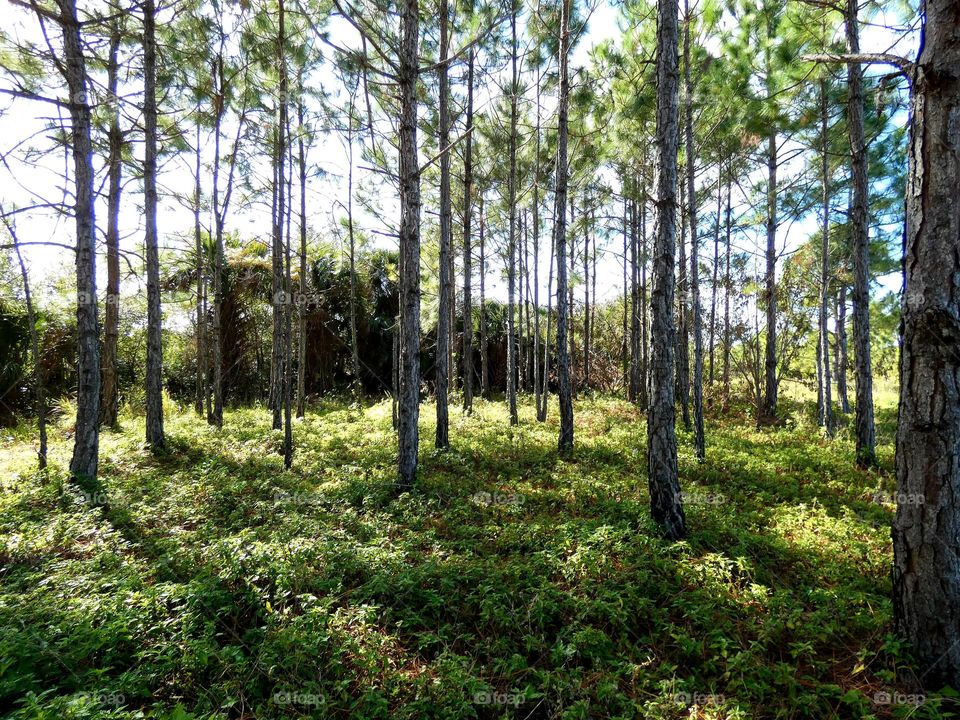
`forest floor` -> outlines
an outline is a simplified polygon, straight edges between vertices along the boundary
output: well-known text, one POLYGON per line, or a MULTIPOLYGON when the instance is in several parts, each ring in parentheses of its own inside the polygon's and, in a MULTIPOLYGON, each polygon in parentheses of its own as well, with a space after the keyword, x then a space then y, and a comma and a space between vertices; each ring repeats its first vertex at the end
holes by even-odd
POLYGON ((394 451, 389 401, 361 407, 324 402, 295 425, 295 468, 286 472, 264 408, 232 409, 218 434, 188 410, 167 413, 168 453, 155 458, 142 447, 143 419, 123 417, 123 431, 103 433, 100 485, 81 489, 63 479, 70 452, 69 423, 53 427, 50 478, 37 476, 30 428, 8 430, 0 446, 0 712, 16 718, 488 718, 790 718, 947 717, 958 705, 946 695, 919 696, 895 680, 897 670, 911 672, 906 650, 892 636, 890 589, 894 405, 878 406, 881 470, 856 471, 848 427, 833 443, 820 439, 809 404, 785 401, 790 419, 784 427, 757 431, 743 413, 708 418, 708 459, 697 465, 689 433, 680 433, 680 471, 690 538, 674 544, 661 539, 649 516, 642 415, 628 403, 608 398, 577 399, 575 457, 558 459, 555 406, 546 425, 534 421, 532 398, 522 400, 520 427, 508 427, 505 404, 478 402, 472 418, 451 411, 451 451, 432 450, 434 406, 422 406, 421 480, 417 493, 394 496, 394 451))

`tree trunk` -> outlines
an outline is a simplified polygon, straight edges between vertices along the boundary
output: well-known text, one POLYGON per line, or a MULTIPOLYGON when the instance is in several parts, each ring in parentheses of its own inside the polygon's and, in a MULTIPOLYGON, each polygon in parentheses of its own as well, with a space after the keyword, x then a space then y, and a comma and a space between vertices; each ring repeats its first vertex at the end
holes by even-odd
POLYGON ((831 207, 829 151, 827 83, 825 79, 820 79, 822 173, 821 177, 822 195, 821 279, 819 317, 819 354, 820 392, 821 408, 819 414, 828 437, 832 437, 834 433, 832 409, 828 319, 830 266, 829 247, 830 218, 831 207))
POLYGON ((549 396, 550 364, 550 352, 553 309, 552 305, 553 297, 553 284, 556 246, 555 241, 550 243, 550 258, 548 274, 547 313, 547 321, 545 335, 543 359, 542 396, 541 405, 537 417, 538 421, 542 422, 546 420, 549 396))
POLYGON ((471 244, 473 187, 473 95, 475 51, 471 46, 468 57, 466 124, 466 134, 464 156, 464 205, 463 228, 463 344, 462 358, 463 368, 463 410, 468 414, 472 413, 473 393, 473 376, 474 372, 473 353, 472 286, 472 248, 471 244))
POLYGON ((956 544, 960 529, 960 370, 960 253, 958 249, 960 226, 956 197, 960 181, 960 32, 956 3, 946 0, 926 0, 922 50, 913 72, 910 166, 907 186, 899 418, 896 446, 898 505, 893 528, 894 561, 893 576, 894 619, 899 634, 911 644, 923 686, 937 690, 945 685, 960 689, 960 572, 956 544))
MULTIPOLYGON (((867 146, 864 132, 862 67, 855 62, 847 65, 848 93, 848 127, 852 156, 852 201, 850 209, 851 247, 853 263, 853 289, 852 293, 856 399, 856 457, 858 466, 866 467, 876 465, 874 415, 872 388, 872 371, 870 354, 869 283, 868 172, 867 146)), ((858 0, 847 0, 845 23, 847 49, 850 54, 859 53, 859 35, 857 15, 858 0)))
POLYGON ((194 238, 196 261, 195 267, 197 286, 196 319, 197 325, 197 382, 195 411, 202 416, 205 408, 210 416, 210 399, 208 371, 207 319, 206 308, 205 254, 202 240, 201 213, 202 198, 201 181, 201 143, 199 117, 198 116, 196 130, 194 193, 194 238))
POLYGON ((76 266, 78 352, 77 409, 73 451, 69 472, 75 480, 88 481, 96 478, 98 466, 100 382, 100 363, 96 284, 96 245, 94 211, 94 177, 91 136, 91 113, 87 98, 87 73, 75 0, 58 0, 63 31, 63 61, 61 69, 73 102, 69 106, 71 122, 75 186, 76 266))
POLYGON ((146 386, 146 443, 155 451, 162 449, 165 444, 163 425, 162 387, 162 354, 160 278, 157 227, 157 126, 156 81, 155 6, 154 0, 144 0, 144 99, 143 103, 145 143, 144 173, 146 270, 147 274, 147 329, 146 386))
POLYGON ((764 373, 764 399, 762 413, 766 421, 775 421, 777 414, 778 392, 776 354, 777 330, 776 325, 777 312, 776 289, 776 241, 777 219, 777 140, 776 131, 772 130, 768 140, 768 171, 766 241, 766 273, 765 278, 766 334, 764 373))
POLYGON ((731 344, 730 305, 731 279, 730 269, 731 251, 732 207, 731 197, 732 183, 732 173, 728 167, 727 185, 726 192, 727 197, 725 221, 725 260, 724 283, 724 309, 723 332, 723 367, 722 371, 723 391, 723 407, 725 411, 729 405, 730 389, 730 366, 731 344))
POLYGON ((511 14, 511 61, 512 65, 510 97, 510 131, 509 154, 508 203, 509 219, 508 258, 507 344, 506 390, 511 425, 518 425, 516 390, 516 345, 514 315, 516 272, 515 257, 516 253, 517 195, 517 124, 518 120, 517 105, 518 82, 517 63, 517 10, 511 14))
POLYGON ((656 59, 657 86, 656 135, 657 198, 659 222, 653 257, 651 382, 651 400, 648 412, 648 479, 652 515, 669 539, 678 539, 687 535, 678 478, 678 466, 675 430, 674 377, 674 358, 676 338, 674 323, 674 306, 677 193, 677 155, 679 135, 678 112, 678 9, 675 0, 658 0, 657 50, 656 59))
POLYGON ((847 334, 846 307, 847 288, 845 283, 841 282, 838 293, 837 320, 837 341, 836 345, 837 361, 837 390, 841 405, 841 412, 848 414, 850 410, 847 388, 848 351, 847 334))
POLYGON ((481 192, 478 199, 478 212, 480 224, 479 232, 480 250, 480 316, 479 320, 481 361, 481 395, 485 400, 490 398, 488 338, 485 293, 485 223, 483 211, 483 196, 481 192))
POLYGON ((647 195, 646 178, 643 179, 640 202, 639 265, 638 271, 640 278, 639 292, 640 340, 640 355, 638 384, 639 390, 639 405, 641 410, 647 411, 649 403, 649 357, 647 306, 647 269, 648 247, 646 215, 647 195))
POLYGON ((685 0, 684 43, 684 65, 686 94, 685 111, 685 127, 687 158, 687 181, 688 199, 687 206, 689 218, 690 238, 690 292, 694 357, 693 388, 694 440, 695 457, 701 462, 705 457, 705 441, 703 407, 703 366, 702 317, 700 303, 699 276, 699 243, 695 186, 695 148, 693 134, 693 108, 690 63, 690 28, 689 1, 685 0))
POLYGON ((676 311, 677 317, 677 329, 676 340, 677 346, 676 391, 681 407, 681 416, 684 427, 688 432, 691 428, 690 406, 690 382, 688 316, 687 304, 688 300, 688 292, 686 242, 687 217, 685 200, 681 198, 679 202, 680 208, 680 231, 678 277, 679 294, 676 311))
POLYGON ((633 344, 631 334, 632 286, 635 274, 634 267, 631 261, 630 206, 627 194, 627 179, 625 174, 622 181, 623 205, 623 232, 622 275, 623 291, 621 361, 622 376, 628 402, 635 402, 635 389, 632 383, 634 357, 632 351, 633 344), (628 267, 630 271, 630 278, 628 281, 628 267))
POLYGON ((722 207, 723 171, 722 163, 718 165, 717 192, 717 213, 714 227, 713 250, 713 258, 711 274, 711 301, 709 327, 709 385, 713 387, 715 380, 715 350, 716 328, 717 293, 719 254, 719 243, 722 207))
POLYGON ((121 188, 123 138, 120 127, 120 104, 118 99, 118 55, 121 38, 120 27, 116 26, 111 34, 107 66, 107 90, 110 100, 110 123, 108 133, 108 184, 106 241, 107 269, 106 306, 104 312, 104 335, 102 351, 102 402, 100 410, 100 424, 116 428, 118 420, 118 397, 117 352, 119 333, 120 269, 119 246, 119 216, 121 188))
MULTIPOLYGON (((300 236, 299 265, 299 285, 300 301, 298 305, 298 352, 297 375, 297 403, 296 416, 302 419, 305 415, 306 346, 306 317, 308 308, 306 300, 307 274, 306 244, 307 239, 306 198, 306 151, 304 139, 304 103, 300 100, 297 107, 298 119, 298 137, 300 208, 299 232, 300 236)), ((351 181, 352 179, 352 144, 351 146, 351 181)), ((298 85, 302 93, 302 78, 298 85)), ((351 267, 351 280, 354 274, 351 267)), ((352 226, 352 213, 348 212, 351 219, 352 226)))
POLYGON ((555 188, 555 217, 554 240, 557 262, 557 301, 558 311, 557 334, 558 356, 558 382, 560 413, 560 426, 558 449, 561 454, 572 454, 574 442, 574 428, 571 377, 571 360, 567 337, 570 327, 568 299, 568 271, 566 257, 566 212, 568 184, 568 130, 569 74, 568 69, 570 0, 561 0, 561 17, 559 55, 558 141, 555 188))
MULTIPOLYGON (((639 281, 638 276, 639 270, 638 253, 639 249, 637 201, 635 196, 631 201, 630 222, 631 305, 630 334, 631 341, 630 382, 630 402, 639 402, 642 382, 640 357, 642 351, 641 322, 641 307, 639 281)), ((636 181, 634 179, 633 188, 636 193, 636 181)))
POLYGON ((583 348, 584 361, 583 386, 585 391, 589 391, 590 383, 590 334, 591 330, 590 323, 590 271, 589 266, 590 252, 589 211, 587 206, 589 198, 584 208, 584 250, 583 255, 584 289, 583 348))
POLYGON ((356 397, 360 397, 363 393, 359 354, 359 344, 357 326, 357 309, 358 299, 357 295, 356 248, 353 214, 353 171, 354 157, 353 144, 354 100, 357 89, 355 84, 349 102, 347 135, 348 141, 348 183, 347 216, 349 250, 350 294, 351 367, 353 392, 356 397))
POLYGON ((448 404, 450 364, 449 348, 451 344, 451 302, 452 280, 450 269, 452 227, 450 185, 449 120, 449 82, 447 61, 448 49, 448 20, 449 10, 447 0, 442 0, 440 7, 439 88, 439 131, 438 144, 441 152, 440 161, 440 235, 439 258, 439 298, 436 359, 436 422, 435 445, 438 449, 449 448, 449 429, 448 404))
POLYGON ((404 0, 400 7, 401 35, 398 78, 400 101, 399 133, 400 159, 399 171, 401 211, 400 234, 400 308, 401 330, 400 393, 398 413, 398 489, 402 491, 413 488, 417 472, 419 432, 420 332, 420 195, 417 141, 417 77, 418 73, 419 9, 418 0, 404 0))
POLYGON ((18 262, 24 289, 24 297, 30 336, 31 357, 33 369, 34 390, 37 404, 38 432, 39 437, 38 464, 39 470, 44 471, 47 466, 47 440, 46 423, 47 409, 45 389, 40 356, 40 347, 37 329, 37 322, 26 265, 23 259, 17 232, 11 221, 5 218, 4 221, 13 241, 14 249, 18 262))

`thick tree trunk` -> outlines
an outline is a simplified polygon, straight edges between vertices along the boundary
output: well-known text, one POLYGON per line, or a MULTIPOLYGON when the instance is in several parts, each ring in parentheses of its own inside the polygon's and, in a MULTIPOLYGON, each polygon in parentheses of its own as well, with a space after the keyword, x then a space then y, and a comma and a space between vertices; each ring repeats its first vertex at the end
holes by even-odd
POLYGON ((463 373, 463 405, 465 413, 472 414, 474 365, 473 356, 472 282, 472 247, 471 243, 473 186, 473 92, 475 52, 471 46, 468 57, 466 124, 466 134, 464 154, 464 200, 463 233, 463 347, 462 355, 463 373))
POLYGON ((438 144, 441 152, 440 161, 440 210, 439 269, 439 297, 435 378, 436 384, 436 421, 435 446, 439 449, 449 448, 449 417, 448 413, 451 333, 451 309, 452 279, 450 267, 452 224, 452 209, 450 187, 449 119, 449 78, 447 62, 448 48, 448 20, 449 10, 447 0, 441 0, 439 24, 440 37, 439 58, 439 130, 438 144))
POLYGON ((120 127, 120 104, 117 96, 119 67, 118 54, 121 40, 120 27, 115 27, 111 35, 107 65, 107 89, 110 100, 110 123, 108 133, 108 182, 106 239, 107 283, 104 316, 104 335, 102 351, 102 398, 100 412, 100 424, 114 428, 118 421, 118 397, 117 352, 119 333, 120 269, 119 246, 119 216, 121 188, 123 138, 120 127))
POLYGON ((558 383, 560 414, 560 426, 558 449, 561 454, 572 454, 574 443, 573 393, 571 379, 571 359, 567 336, 570 329, 570 311, 568 293, 569 286, 566 253, 567 240, 566 211, 568 184, 568 130, 569 74, 568 69, 570 0, 561 0, 561 17, 559 55, 558 141, 555 188, 555 216, 554 239, 557 263, 557 301, 558 311, 557 334, 558 358, 558 383))
POLYGON ((699 274, 699 243, 695 186, 695 147, 693 135, 693 108, 690 66, 690 28, 689 1, 685 0, 684 43, 684 65, 686 94, 685 111, 685 129, 687 156, 687 183, 688 199, 687 204, 690 233, 690 295, 692 328, 694 352, 693 394, 694 446, 696 458, 701 461, 705 458, 705 444, 703 402, 703 364, 702 317, 700 303, 699 274))
POLYGON ((399 134, 400 156, 399 170, 401 211, 400 234, 400 310, 401 332, 400 393, 398 412, 398 490, 410 490, 415 482, 418 464, 420 356, 420 194, 417 140, 417 84, 419 53, 419 0, 403 0, 400 9, 401 35, 398 78, 400 102, 399 134))
POLYGON ((960 356, 960 218, 956 197, 960 181, 960 20, 955 1, 926 0, 924 39, 921 54, 913 71, 912 121, 910 139, 910 169, 907 187, 899 417, 896 447, 898 505, 893 530, 894 559, 893 580, 894 617, 898 633, 909 642, 919 663, 919 679, 927 688, 938 689, 946 685, 960 689, 960 561, 956 549, 960 526, 960 356))
POLYGON ((831 209, 828 116, 827 80, 820 79, 821 127, 821 154, 822 170, 821 180, 822 198, 821 277, 819 317, 819 338, 818 351, 821 405, 819 415, 827 436, 832 437, 834 433, 831 390, 832 381, 830 368, 828 319, 830 266, 829 248, 830 218, 831 209))
POLYGON ((160 278, 157 227, 157 126, 156 81, 155 6, 154 0, 144 0, 143 8, 144 16, 144 116, 145 150, 144 170, 146 271, 147 275, 147 323, 146 392, 146 442, 154 451, 162 449, 165 444, 163 424, 162 389, 162 354, 160 278))
MULTIPOLYGON (((853 264, 853 290, 852 295, 855 360, 856 412, 855 416, 857 464, 863 467, 876 465, 874 417, 872 390, 872 371, 870 354, 869 281, 868 176, 867 146, 864 129, 862 67, 855 62, 847 65, 848 91, 848 127, 852 156, 852 201, 850 209, 851 248, 853 264)), ((858 0, 847 0, 845 22, 847 49, 850 54, 859 54, 859 35, 857 15, 858 0)))
POLYGON ((778 151, 776 131, 772 131, 768 139, 768 168, 766 246, 766 267, 764 296, 766 316, 766 332, 764 374, 764 395, 762 413, 765 421, 774 421, 777 415, 778 393, 776 348, 777 336, 776 264, 777 188, 778 151))
POLYGON ((679 539, 687 534, 678 478, 678 463, 675 431, 674 370, 676 333, 674 325, 674 301, 676 244, 678 117, 678 9, 675 0, 658 0, 657 53, 656 67, 657 79, 656 144, 658 229, 653 256, 651 384, 651 400, 648 412, 648 479, 652 515, 669 539, 679 539))
POLYGON ((94 177, 91 136, 91 113, 87 98, 87 75, 75 0, 58 0, 63 31, 63 57, 62 70, 72 101, 70 107, 75 186, 76 264, 78 352, 77 409, 73 451, 70 467, 70 475, 76 480, 91 480, 96 478, 98 467, 100 382, 100 357, 96 286, 96 248, 94 206, 94 177))

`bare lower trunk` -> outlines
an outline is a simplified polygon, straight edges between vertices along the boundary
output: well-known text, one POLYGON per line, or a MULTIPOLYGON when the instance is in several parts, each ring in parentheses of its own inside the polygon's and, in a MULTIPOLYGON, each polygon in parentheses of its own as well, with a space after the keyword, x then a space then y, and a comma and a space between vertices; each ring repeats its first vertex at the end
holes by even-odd
POLYGON ((490 398, 489 367, 488 336, 485 296, 485 224, 483 210, 483 195, 481 194, 478 199, 479 211, 480 275, 479 313, 480 348, 481 360, 481 396, 485 399, 490 398))
POLYGON ((832 408, 828 318, 830 266, 829 243, 831 202, 828 121, 829 113, 826 79, 820 79, 822 173, 821 178, 822 201, 821 274, 819 321, 818 363, 820 382, 820 399, 821 405, 819 415, 827 436, 832 437, 834 433, 832 408))
POLYGON ((162 389, 162 355, 160 278, 157 227, 157 132, 155 10, 154 0, 145 0, 143 5, 144 19, 144 120, 145 142, 144 178, 146 236, 147 306, 146 409, 146 442, 155 451, 163 448, 165 444, 163 424, 162 389))
MULTIPOLYGON (((449 360, 449 348, 451 344, 451 307, 452 279, 450 270, 452 223, 452 213, 450 191, 450 152, 443 151, 440 157, 440 235, 439 258, 439 298, 436 361, 436 421, 435 446, 439 449, 449 448, 449 429, 448 402, 450 365, 449 360)), ((448 5, 446 0, 442 0, 440 7, 439 90, 439 130, 438 145, 444 151, 449 145, 449 84, 447 63, 448 43, 448 5)))
POLYGON ((195 268, 197 288, 196 309, 197 337, 197 383, 195 409, 198 414, 203 415, 205 406, 209 415, 210 400, 208 370, 207 319, 206 306, 205 256, 202 239, 201 216, 201 150, 200 125, 198 120, 196 130, 194 193, 194 226, 195 268))
POLYGON ((724 309, 723 332, 723 367, 722 371, 723 387, 723 405, 724 409, 728 408, 730 393, 730 365, 731 343, 730 305, 731 283, 730 265, 731 255, 731 245, 732 211, 731 196, 732 174, 728 172, 727 183, 727 196, 725 226, 725 260, 724 283, 724 309))
POLYGON ((39 335, 27 269, 21 253, 19 239, 12 222, 4 219, 13 241, 15 252, 18 262, 24 289, 24 297, 30 336, 31 359, 33 367, 33 376, 38 424, 39 445, 38 452, 38 467, 42 472, 47 466, 47 438, 46 425, 47 405, 40 353, 39 335))
POLYGON ((96 478, 98 467, 100 382, 100 363, 96 284, 96 247, 94 209, 94 173, 92 161, 91 122, 90 106, 87 101, 87 72, 74 0, 58 0, 63 31, 63 62, 61 70, 67 83, 71 98, 70 110, 75 186, 76 262, 78 352, 77 405, 73 453, 70 465, 70 475, 76 480, 91 480, 96 478))
POLYGON ((506 391, 511 425, 518 425, 516 390, 516 343, 514 318, 515 304, 516 262, 517 188, 517 95, 518 91, 516 11, 511 17, 512 46, 512 68, 510 98, 510 131, 509 154, 508 205, 509 216, 508 261, 507 337, 506 391))
MULTIPOLYGON (((852 201, 850 209, 851 247, 853 266, 853 287, 852 298, 855 359, 856 412, 855 419, 857 464, 863 467, 876 465, 874 417, 872 390, 872 371, 870 353, 869 284, 868 173, 867 149, 864 128, 862 67, 855 62, 847 66, 848 88, 848 127, 852 156, 852 201)), ((848 53, 859 54, 859 44, 857 14, 858 0, 847 0, 845 24, 848 53)))
POLYGON ((677 268, 679 296, 676 309, 677 321, 676 343, 677 360, 675 381, 676 385, 676 392, 681 408, 681 417, 685 430, 691 430, 690 399, 689 333, 688 328, 688 293, 686 241, 687 214, 684 199, 679 202, 681 215, 680 222, 681 228, 679 246, 679 259, 677 268))
MULTIPOLYGON (((299 258, 299 285, 300 301, 297 306, 298 310, 298 344, 296 416, 302 419, 305 415, 306 344, 306 323, 307 305, 306 301, 307 275, 306 245, 307 241, 306 196, 306 152, 304 138, 304 106, 301 101, 298 105, 298 140, 300 207, 299 230, 300 239, 299 258)), ((352 173, 352 156, 351 158, 351 175, 352 173)))
POLYGON ((679 539, 687 534, 678 478, 678 465, 675 429, 674 378, 675 329, 674 324, 674 277, 676 243, 678 115, 678 9, 675 0, 658 0, 657 55, 656 65, 657 79, 656 142, 658 227, 653 256, 651 384, 651 398, 647 421, 648 439, 648 481, 652 515, 669 539, 679 539))
POLYGON ((537 416, 538 421, 542 422, 546 420, 549 396, 550 367, 550 353, 552 330, 553 302, 553 286, 555 259, 556 242, 550 242, 550 258, 548 274, 547 311, 547 320, 543 355, 542 400, 537 416))
POLYGON ((956 4, 950 0, 926 0, 923 50, 913 71, 912 119, 907 190, 899 418, 896 447, 898 505, 893 530, 894 559, 893 578, 894 621, 899 635, 909 642, 918 664, 919 681, 927 688, 960 687, 960 560, 955 548, 960 529, 960 378, 960 262, 960 225, 956 197, 960 181, 960 30, 956 4))
POLYGON ((700 303, 699 274, 699 242, 697 218, 697 203, 695 189, 695 149, 693 131, 693 112, 692 89, 690 75, 690 28, 689 1, 685 0, 684 62, 687 97, 685 104, 685 130, 687 154, 687 173, 688 209, 690 233, 690 295, 692 328, 694 352, 693 394, 694 443, 695 455, 701 462, 705 456, 705 442, 703 404, 703 366, 702 319, 700 303))
POLYGON ((557 295, 558 317, 557 330, 560 425, 558 448, 561 454, 572 454, 574 442, 574 427, 571 378, 571 360, 567 337, 570 327, 568 299, 568 272, 566 256, 567 234, 565 213, 568 187, 568 159, 567 154, 569 86, 568 68, 570 0, 561 0, 561 17, 559 59, 560 72, 558 106, 558 141, 555 192, 555 217, 554 240, 558 270, 557 295))
POLYGON ((837 318, 837 341, 836 345, 837 361, 837 390, 841 405, 841 412, 848 414, 850 410, 847 387, 848 351, 846 310, 847 302, 847 286, 841 282, 838 293, 837 318))
POLYGON ((776 269, 777 191, 777 141, 776 132, 772 131, 768 139, 768 166, 766 252, 766 268, 764 297, 766 316, 766 327, 764 373, 764 397, 762 414, 767 421, 775 420, 777 415, 778 393, 776 354, 777 328, 776 269))
MULTIPOLYGON (((108 171, 107 222, 106 236, 107 282, 104 316, 104 335, 102 351, 102 399, 100 411, 101 426, 116 427, 118 419, 118 397, 117 352, 119 333, 119 303, 120 269, 119 246, 119 211, 120 207, 123 141, 119 120, 120 106, 118 101, 113 100, 110 107, 108 171)), ((119 26, 111 34, 107 70, 107 91, 110 98, 117 98, 119 64, 117 59, 121 38, 119 26)))
POLYGON ((708 351, 709 359, 709 384, 713 387, 715 380, 715 350, 716 328, 717 294, 719 255, 719 243, 722 207, 723 171, 722 162, 718 168, 716 218, 714 227, 713 250, 713 258, 711 274, 711 301, 709 325, 709 347, 708 351))
POLYGON ((639 403, 640 409, 646 411, 649 404, 649 356, 647 305, 648 300, 647 289, 647 271, 648 245, 646 216, 647 194, 646 178, 644 179, 641 196, 640 209, 640 231, 639 235, 640 243, 639 274, 640 278, 639 291, 640 347, 639 378, 638 382, 639 390, 639 403))
POLYGON ((357 89, 355 85, 349 103, 348 126, 347 130, 348 140, 348 179, 347 216, 349 251, 350 295, 350 325, 352 388, 355 396, 360 397, 363 393, 359 354, 359 344, 357 326, 358 282, 356 268, 356 248, 353 213, 353 166, 354 162, 353 141, 354 98, 357 89))
POLYGON ((400 7, 402 35, 399 57, 400 116, 399 120, 400 166, 399 170, 401 210, 400 235, 400 311, 401 333, 400 390, 398 413, 398 489, 402 491, 413 487, 417 475, 419 431, 420 335, 420 194, 417 152, 417 79, 418 69, 419 11, 418 0, 404 0, 400 7))
MULTIPOLYGON (((636 197, 631 200, 630 221, 631 308, 630 319, 630 339, 631 343, 630 380, 630 402, 639 402, 643 380, 641 374, 641 355, 642 349, 641 326, 641 315, 642 311, 640 298, 639 275, 639 234, 637 206, 636 197)), ((634 182, 634 193, 636 190, 636 183, 634 182)))
POLYGON ((466 136, 464 154, 464 205, 463 228, 463 344, 462 358, 463 388, 463 407, 468 414, 472 412, 473 394, 473 376, 474 372, 473 353, 472 284, 472 248, 471 244, 473 185, 473 90, 475 53, 472 47, 469 52, 467 85, 466 136))

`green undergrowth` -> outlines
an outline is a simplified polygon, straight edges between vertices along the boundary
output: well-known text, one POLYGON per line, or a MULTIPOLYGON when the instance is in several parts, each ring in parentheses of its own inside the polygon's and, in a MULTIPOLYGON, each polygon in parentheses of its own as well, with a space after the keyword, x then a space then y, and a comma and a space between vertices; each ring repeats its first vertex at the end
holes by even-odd
POLYGON ((451 451, 433 450, 433 405, 422 406, 420 481, 415 493, 394 494, 394 444, 389 401, 361 407, 324 402, 295 424, 295 467, 286 472, 277 451, 282 440, 263 407, 229 410, 219 433, 188 411, 167 414, 168 451, 154 457, 142 447, 143 419, 124 417, 122 431, 103 433, 99 484, 80 489, 63 478, 72 444, 65 428, 53 427, 50 476, 36 474, 30 434, 14 430, 0 447, 0 712, 15 718, 691 718, 790 718, 947 717, 955 706, 945 695, 919 696, 901 680, 911 672, 909 655, 893 636, 890 599, 893 409, 878 409, 881 469, 862 472, 852 467, 853 447, 845 429, 832 443, 821 439, 806 406, 794 406, 785 426, 758 430, 743 416, 708 417, 708 459, 695 462, 690 434, 680 431, 680 467, 690 538, 677 544, 663 540, 649 518, 643 417, 631 404, 608 398, 578 398, 575 455, 558 459, 556 413, 540 425, 528 397, 522 402, 520 427, 509 428, 504 403, 478 402, 473 416, 451 413, 451 451))

